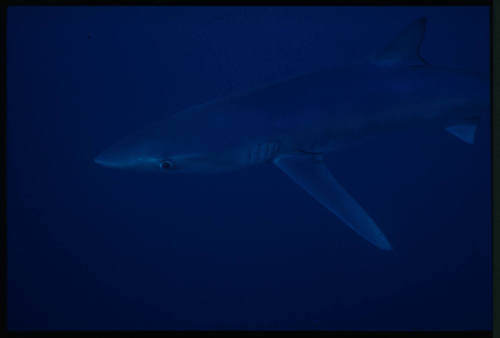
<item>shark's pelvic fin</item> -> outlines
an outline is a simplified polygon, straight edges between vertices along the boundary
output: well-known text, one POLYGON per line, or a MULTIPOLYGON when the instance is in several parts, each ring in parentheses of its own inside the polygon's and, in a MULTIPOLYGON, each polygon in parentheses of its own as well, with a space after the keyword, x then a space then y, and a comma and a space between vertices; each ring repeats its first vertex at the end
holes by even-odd
POLYGON ((459 124, 461 125, 456 125, 450 126, 445 128, 449 133, 455 136, 464 142, 470 144, 474 144, 475 138, 475 134, 477 127, 477 125, 473 124, 459 124))
POLYGON ((420 47, 423 41, 427 22, 427 18, 423 17, 413 22, 395 38, 383 49, 373 57, 371 58, 371 62, 379 65, 388 66, 395 66, 400 65, 415 66, 428 65, 427 61, 420 56, 420 47))
POLYGON ((342 187, 331 174, 325 165, 320 155, 305 155, 284 155, 274 160, 275 165, 288 175, 291 179, 305 190, 324 206, 350 227, 356 232, 374 245, 384 250, 391 250, 392 248, 386 237, 362 208, 342 187))

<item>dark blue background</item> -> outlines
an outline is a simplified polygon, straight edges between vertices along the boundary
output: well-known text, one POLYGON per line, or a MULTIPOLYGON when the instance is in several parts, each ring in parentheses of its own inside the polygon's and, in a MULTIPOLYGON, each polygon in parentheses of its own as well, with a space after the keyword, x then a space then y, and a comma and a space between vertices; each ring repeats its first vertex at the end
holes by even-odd
POLYGON ((444 132, 427 133, 416 130, 396 138, 389 137, 328 156, 328 165, 336 176, 384 230, 394 247, 394 252, 380 251, 345 226, 271 164, 223 175, 205 176, 146 174, 98 167, 92 158, 119 138, 148 123, 189 106, 297 73, 350 62, 378 49, 413 20, 424 15, 429 19, 422 55, 433 64, 489 72, 489 9, 485 7, 394 7, 266 8, 14 7, 8 9, 8 327, 14 330, 88 330, 280 329, 345 330, 438 330, 491 329, 490 112, 484 112, 474 147, 466 144, 444 132))

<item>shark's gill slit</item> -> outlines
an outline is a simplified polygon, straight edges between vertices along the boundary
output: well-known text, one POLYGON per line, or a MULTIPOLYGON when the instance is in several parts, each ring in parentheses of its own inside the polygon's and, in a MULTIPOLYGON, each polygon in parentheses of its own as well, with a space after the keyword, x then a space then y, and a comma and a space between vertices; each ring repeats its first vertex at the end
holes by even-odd
POLYGON ((279 143, 275 142, 265 142, 263 143, 259 143, 249 148, 246 152, 247 161, 249 165, 256 164, 267 161, 273 158, 279 151, 279 143))

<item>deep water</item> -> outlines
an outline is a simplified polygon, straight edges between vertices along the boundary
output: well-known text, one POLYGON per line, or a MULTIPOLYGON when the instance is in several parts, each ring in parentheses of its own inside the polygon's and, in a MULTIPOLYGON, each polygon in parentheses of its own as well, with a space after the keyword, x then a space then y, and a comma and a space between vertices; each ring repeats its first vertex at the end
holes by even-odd
POLYGON ((379 7, 253 8, 113 7, 12 7, 8 9, 7 63, 8 267, 8 327, 12 330, 481 330, 491 329, 491 278, 490 127, 489 112, 482 112, 475 145, 467 145, 445 132, 412 131, 327 155, 327 164, 338 181, 359 201, 388 237, 395 250, 383 252, 361 238, 270 164, 226 174, 206 175, 149 174, 99 167, 93 160, 96 155, 118 139, 151 122, 195 104, 299 73, 352 62, 383 46, 411 21, 426 15, 428 23, 422 54, 431 64, 489 72, 489 9, 485 7, 379 7))

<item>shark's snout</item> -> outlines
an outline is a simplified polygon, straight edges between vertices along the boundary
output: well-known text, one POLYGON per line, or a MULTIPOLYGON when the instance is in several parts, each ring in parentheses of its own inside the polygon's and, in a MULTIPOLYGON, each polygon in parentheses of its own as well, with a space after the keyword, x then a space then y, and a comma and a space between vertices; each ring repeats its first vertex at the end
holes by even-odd
POLYGON ((130 160, 132 159, 121 151, 117 151, 116 147, 111 147, 99 153, 94 159, 94 162, 100 165, 105 167, 120 168, 125 168, 131 165, 130 160))
POLYGON ((94 162, 99 165, 104 167, 124 169, 145 170, 143 169, 156 170, 160 168, 165 169, 169 166, 173 166, 170 161, 162 161, 157 157, 145 152, 141 152, 140 149, 130 148, 124 148, 117 146, 113 146, 99 154, 94 158, 94 162))
POLYGON ((111 158, 110 158, 103 153, 101 153, 96 157, 94 158, 94 162, 102 166, 107 167, 122 167, 116 161, 111 158))

